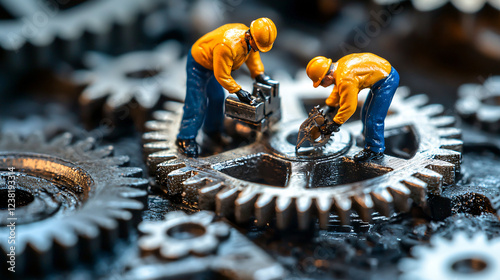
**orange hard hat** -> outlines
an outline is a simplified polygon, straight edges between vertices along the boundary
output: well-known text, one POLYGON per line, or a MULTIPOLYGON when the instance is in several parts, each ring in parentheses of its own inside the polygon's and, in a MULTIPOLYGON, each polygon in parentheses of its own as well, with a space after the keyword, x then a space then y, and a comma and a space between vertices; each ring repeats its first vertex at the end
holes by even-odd
POLYGON ((306 68, 306 72, 309 78, 313 81, 313 85, 315 88, 319 86, 324 78, 327 74, 331 66, 332 62, 332 60, 327 58, 323 56, 318 56, 314 58, 308 63, 308 64, 306 68))
POLYGON ((276 27, 274 23, 271 19, 267 18, 260 18, 253 21, 250 26, 250 32, 257 46, 259 51, 264 52, 270 51, 277 36, 277 31, 276 27))

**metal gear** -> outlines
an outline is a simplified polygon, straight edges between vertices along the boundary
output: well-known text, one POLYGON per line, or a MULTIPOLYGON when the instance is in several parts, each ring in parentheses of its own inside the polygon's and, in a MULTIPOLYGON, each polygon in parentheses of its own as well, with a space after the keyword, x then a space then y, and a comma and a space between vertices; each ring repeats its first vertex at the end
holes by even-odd
POLYGON ((460 86, 458 93, 459 98, 457 101, 455 106, 458 113, 464 120, 474 123, 480 126, 483 130, 491 132, 500 132, 500 76, 491 76, 482 85, 476 84, 465 84, 460 86))
MULTIPOLYGON (((22 141, 17 134, 4 134, 0 139, 0 194, 3 199, 0 212, 2 227, 0 231, 1 236, 9 236, 10 230, 6 225, 13 221, 7 218, 16 217, 15 238, 16 270, 19 274, 26 273, 43 274, 55 268, 67 268, 96 257, 101 250, 112 249, 115 238, 128 236, 130 230, 140 219, 140 213, 147 198, 146 188, 148 181, 138 177, 143 173, 140 168, 122 167, 129 159, 125 156, 112 156, 113 147, 93 148, 94 139, 90 138, 71 144, 72 136, 66 132, 48 143, 41 134, 33 134, 22 141), (14 186, 16 193, 15 209, 11 214, 12 205, 7 206, 7 199, 10 186, 14 186)), ((1 240, 2 266, 6 264, 6 254, 10 252, 11 245, 6 238, 1 240)))
POLYGON ((236 229, 222 220, 217 220, 213 212, 205 211, 198 212, 189 216, 180 211, 167 213, 164 221, 153 222, 145 221, 139 225, 140 231, 144 230, 149 234, 140 238, 138 243, 141 253, 130 252, 124 261, 128 264, 125 272, 119 276, 125 279, 180 279, 188 278, 193 275, 208 273, 211 277, 200 277, 200 279, 213 278, 211 271, 228 279, 249 280, 265 280, 284 279, 287 272, 282 265, 277 262, 258 246, 254 244, 236 229), (150 254, 160 249, 160 254, 150 254))
POLYGON ((452 279, 458 280, 463 279, 492 280, 497 279, 500 274, 500 256, 497 254, 500 249, 500 238, 489 240, 484 233, 475 233, 471 238, 464 232, 457 232, 452 236, 452 240, 448 240, 442 237, 435 236, 429 241, 432 247, 426 246, 413 247, 412 254, 415 258, 410 258, 402 259, 398 266, 403 273, 401 279, 415 280, 452 279))
MULTIPOLYGON (((496 0, 478 0, 474 1, 462 0, 440 0, 436 1, 420 0, 412 0, 412 3, 415 8, 420 11, 429 11, 437 9, 443 6, 448 2, 450 2, 459 10, 464 13, 475 13, 481 10, 486 4, 488 4, 500 11, 500 1, 496 0)), ((401 0, 375 0, 376 4, 387 5, 398 3, 403 1, 401 0)))
MULTIPOLYGON (((428 99, 424 94, 403 99, 410 92, 405 88, 400 88, 393 101, 386 122, 387 146, 396 146, 381 161, 355 164, 350 157, 362 149, 353 143, 361 129, 361 123, 357 121, 343 125, 341 131, 322 149, 302 148, 300 153, 295 154, 295 141, 299 125, 307 116, 306 104, 319 104, 318 99, 309 100, 314 94, 311 85, 306 92, 299 85, 295 87, 289 86, 284 91, 282 123, 276 125, 269 135, 262 135, 252 144, 214 155, 195 159, 186 157, 178 151, 173 138, 180 124, 182 113, 180 104, 166 103, 166 110, 153 113, 155 120, 146 123, 146 128, 152 131, 143 135, 144 150, 148 157, 149 170, 156 173, 157 182, 168 195, 181 194, 186 202, 197 203, 200 209, 215 209, 219 215, 236 218, 236 222, 245 222, 255 217, 258 225, 266 225, 276 213, 278 228, 285 228, 297 219, 299 229, 309 228, 312 213, 319 216, 320 227, 326 228, 330 214, 333 209, 344 224, 349 222, 351 208, 355 209, 363 220, 369 221, 373 209, 384 215, 390 215, 393 205, 401 212, 409 208, 409 197, 422 206, 426 206, 426 191, 439 195, 442 184, 452 184, 460 166, 462 142, 456 139, 460 137, 460 130, 453 127, 454 117, 439 116, 443 111, 443 105, 425 105, 428 99)), ((365 92, 359 96, 362 101, 365 92)))
POLYGON ((178 259, 186 256, 190 253, 198 255, 205 255, 214 252, 217 248, 221 238, 228 237, 230 229, 228 225, 222 222, 211 223, 216 215, 206 211, 201 211, 191 215, 188 215, 180 211, 170 212, 165 216, 165 221, 144 221, 139 226, 139 230, 147 235, 140 238, 138 244, 143 253, 146 254, 153 252, 158 251, 161 256, 168 259, 178 259))
POLYGON ((143 124, 147 116, 141 116, 134 112, 122 111, 124 105, 132 106, 132 102, 142 108, 138 111, 149 111, 161 101, 170 100, 183 101, 185 90, 185 71, 178 71, 184 68, 185 60, 180 57, 181 51, 181 44, 176 41, 167 41, 152 51, 139 51, 127 53, 114 59, 101 54, 93 53, 88 54, 84 60, 88 67, 93 69, 88 71, 84 70, 76 72, 74 76, 75 82, 82 85, 87 85, 79 99, 85 119, 90 122, 96 114, 95 110, 104 110, 103 115, 114 121, 128 117, 127 113, 139 118, 138 123, 143 124))
POLYGON ((154 0, 137 1, 133 0, 108 0, 98 1, 94 0, 54 1, 47 1, 29 0, 21 1, 1 0, 0 5, 5 12, 0 23, 0 45, 10 60, 7 64, 10 70, 19 69, 28 65, 46 66, 50 64, 53 56, 62 57, 72 60, 79 56, 84 47, 91 46, 95 49, 104 50, 109 49, 111 45, 119 41, 121 47, 133 44, 137 41, 136 23, 140 15, 152 10, 157 5, 158 1, 154 0), (56 39, 62 41, 63 53, 52 47, 56 39), (32 48, 36 49, 34 59, 32 53, 32 48), (111 40, 112 31, 115 38, 111 40))

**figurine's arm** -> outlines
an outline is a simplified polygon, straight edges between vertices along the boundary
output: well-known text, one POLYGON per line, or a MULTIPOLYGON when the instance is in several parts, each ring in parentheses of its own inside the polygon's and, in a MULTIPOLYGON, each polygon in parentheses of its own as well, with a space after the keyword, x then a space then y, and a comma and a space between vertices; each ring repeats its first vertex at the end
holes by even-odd
POLYGON ((231 75, 232 68, 233 64, 233 58, 231 49, 222 44, 215 47, 213 55, 213 61, 214 75, 216 79, 222 87, 229 91, 229 93, 234 93, 240 90, 241 86, 237 84, 231 75))
POLYGON ((336 124, 342 124, 348 120, 352 116, 356 110, 359 90, 359 88, 349 81, 341 82, 339 86, 340 103, 340 107, 336 115, 333 120, 336 124))
POLYGON ((339 104, 340 98, 339 94, 338 87, 335 85, 331 93, 327 99, 326 98, 325 104, 331 107, 337 107, 339 104))
POLYGON ((255 79, 258 75, 263 74, 264 74, 264 66, 261 60, 259 52, 252 50, 251 49, 249 56, 245 62, 250 71, 252 79, 255 79))

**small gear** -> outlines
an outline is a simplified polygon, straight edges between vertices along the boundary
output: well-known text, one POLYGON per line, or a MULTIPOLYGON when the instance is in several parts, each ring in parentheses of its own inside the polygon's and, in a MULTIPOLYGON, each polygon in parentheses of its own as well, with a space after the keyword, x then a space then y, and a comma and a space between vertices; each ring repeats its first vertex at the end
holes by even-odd
MULTIPOLYGON (((147 196, 145 189, 148 183, 147 179, 137 178, 143 173, 140 168, 122 167, 129 159, 125 156, 111 156, 113 150, 112 146, 93 149, 94 138, 90 138, 71 144, 72 136, 66 132, 48 143, 41 134, 33 134, 23 140, 14 134, 4 134, 0 139, 0 195, 3 199, 0 213, 2 224, 0 233, 3 237, 13 234, 6 225, 13 221, 8 218, 15 217, 15 234, 16 272, 20 274, 25 273, 44 274, 55 268, 67 268, 96 257, 100 250, 112 249, 116 237, 126 237, 131 229, 138 221, 147 196), (12 205, 7 205, 7 198, 13 185, 16 193, 15 209, 11 212, 12 205)), ((12 249, 7 239, 3 239, 0 244, 2 255, 2 265, 6 264, 6 256, 12 249)))
MULTIPOLYGON (((463 0, 439 0, 435 1, 421 0, 412 0, 412 3, 415 8, 420 11, 429 11, 437 9, 443 6, 448 2, 450 2, 459 10, 464 13, 475 13, 481 10, 486 4, 488 4, 500 11, 500 2, 496 0, 477 0, 473 1, 463 0)), ((398 3, 404 0, 375 0, 376 3, 382 5, 388 5, 398 3)))
POLYGON ((158 2, 154 0, 106 0, 98 1, 94 0, 52 1, 41 1, 33 0, 19 1, 1 0, 0 4, 4 12, 0 24, 0 45, 11 61, 8 61, 9 69, 17 69, 29 65, 48 66, 53 61, 51 57, 61 57, 73 60, 79 56, 85 47, 90 46, 94 49, 105 50, 111 48, 111 44, 121 43, 118 47, 128 46, 137 42, 136 33, 140 13, 144 14, 154 9, 158 2), (51 47, 56 39, 61 40, 63 47, 63 52, 51 47), (33 58, 33 47, 36 51, 33 58))
POLYGON ((135 111, 142 112, 152 110, 160 101, 171 100, 183 101, 185 90, 185 71, 178 71, 184 68, 185 58, 181 60, 181 44, 175 41, 169 41, 160 45, 154 51, 140 51, 127 53, 114 59, 101 54, 93 53, 88 54, 85 59, 86 63, 92 70, 87 71, 83 70, 75 73, 74 78, 78 84, 87 85, 79 99, 85 120, 90 123, 97 114, 95 110, 102 110, 100 104, 104 105, 104 116, 114 121, 128 117, 127 113, 139 118, 138 122, 142 125, 146 118, 145 114, 139 116, 137 112, 130 112, 122 110, 126 104, 133 109, 132 104, 137 104, 141 108, 135 111))
POLYGON ((139 246, 144 255, 153 252, 158 251, 161 256, 167 259, 178 259, 186 256, 190 253, 197 255, 206 255, 215 251, 219 245, 220 239, 227 237, 230 229, 228 225, 222 222, 213 222, 215 215, 207 211, 201 211, 191 215, 188 215, 181 211, 169 212, 165 217, 165 221, 144 221, 139 226, 139 230, 147 235, 139 239, 139 246))
MULTIPOLYGON (((444 110, 441 105, 425 105, 428 99, 424 94, 403 99, 410 92, 405 88, 400 88, 391 105, 390 114, 386 120, 386 131, 387 145, 395 147, 379 162, 356 164, 349 158, 362 149, 353 143, 362 129, 360 121, 348 122, 322 150, 316 150, 311 147, 302 149, 300 153, 295 154, 295 144, 299 125, 307 116, 306 104, 317 104, 323 101, 308 99, 313 95, 310 85, 308 90, 300 91, 300 87, 286 92, 287 98, 283 99, 282 123, 275 126, 268 136, 263 135, 252 144, 214 155, 196 159, 188 158, 179 152, 172 137, 176 134, 181 121, 182 111, 181 105, 167 102, 165 111, 154 112, 155 121, 146 122, 146 128, 152 131, 143 135, 144 150, 148 157, 150 171, 155 172, 158 184, 170 195, 181 194, 186 202, 195 203, 202 209, 215 209, 219 215, 236 218, 236 222, 245 222, 255 217, 258 225, 266 225, 276 213, 278 228, 286 228, 296 219, 299 228, 304 229, 309 227, 313 213, 318 214, 321 228, 326 228, 329 215, 333 209, 344 224, 349 222, 351 208, 355 209, 363 220, 369 221, 373 210, 389 216, 394 205, 397 210, 403 211, 409 208, 408 197, 421 206, 426 206, 426 191, 439 195, 442 184, 452 184, 460 167, 462 142, 456 139, 460 137, 460 130, 453 127, 454 117, 439 116, 444 110)), ((362 101, 365 95, 365 91, 359 95, 362 101)))
POLYGON ((415 258, 407 258, 400 261, 399 268, 403 273, 401 279, 421 280, 446 279, 454 279, 497 280, 500 274, 500 256, 497 254, 500 249, 500 238, 489 240, 484 233, 475 233, 471 238, 464 232, 457 232, 453 236, 451 240, 436 236, 430 239, 431 247, 427 246, 413 247, 412 254, 415 258))
POLYGON ((485 130, 491 132, 500 132, 500 76, 493 76, 486 79, 483 85, 475 84, 463 84, 458 90, 458 94, 459 98, 456 103, 456 110, 464 120, 475 123, 485 130))

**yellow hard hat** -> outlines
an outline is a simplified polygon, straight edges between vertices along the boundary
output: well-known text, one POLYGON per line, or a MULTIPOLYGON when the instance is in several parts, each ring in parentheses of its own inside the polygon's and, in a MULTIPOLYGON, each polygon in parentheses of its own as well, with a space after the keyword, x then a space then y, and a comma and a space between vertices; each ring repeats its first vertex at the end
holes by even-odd
POLYGON ((306 72, 309 78, 313 81, 313 85, 315 88, 319 86, 321 82, 327 74, 331 66, 332 62, 332 60, 327 58, 323 56, 318 56, 314 58, 308 63, 308 64, 306 68, 306 72))
POLYGON ((271 19, 267 18, 260 18, 253 21, 250 26, 250 32, 260 52, 265 52, 270 51, 277 36, 277 31, 276 27, 274 23, 271 19))

